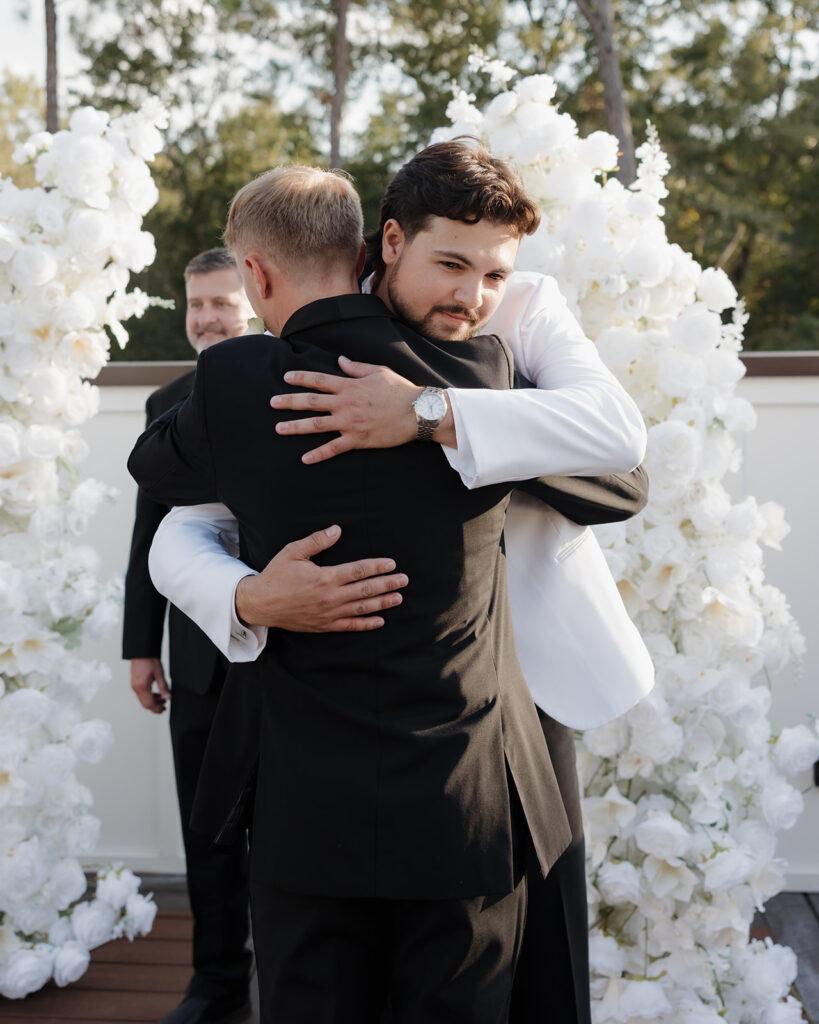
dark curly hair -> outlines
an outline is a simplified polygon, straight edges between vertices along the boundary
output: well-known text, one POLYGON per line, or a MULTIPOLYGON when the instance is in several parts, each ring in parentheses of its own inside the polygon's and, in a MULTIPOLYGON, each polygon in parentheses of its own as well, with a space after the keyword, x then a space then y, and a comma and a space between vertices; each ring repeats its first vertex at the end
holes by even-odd
POLYGON ((378 282, 386 269, 382 257, 382 233, 387 220, 394 219, 399 223, 408 241, 425 228, 432 217, 442 217, 471 224, 484 219, 512 227, 521 235, 534 233, 540 223, 540 211, 535 201, 526 191, 519 173, 508 163, 494 156, 482 142, 469 136, 461 136, 450 141, 431 145, 420 152, 401 168, 388 185, 381 202, 378 228, 366 237, 367 256, 378 282))

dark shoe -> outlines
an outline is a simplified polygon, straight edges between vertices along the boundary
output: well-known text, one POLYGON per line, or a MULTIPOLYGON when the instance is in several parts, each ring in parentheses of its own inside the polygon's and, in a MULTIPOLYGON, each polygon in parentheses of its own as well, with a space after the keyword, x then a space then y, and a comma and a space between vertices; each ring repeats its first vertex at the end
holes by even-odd
POLYGON ((247 1019, 251 1013, 251 1005, 246 995, 239 997, 222 997, 210 999, 188 995, 172 1012, 161 1019, 157 1024, 236 1024, 247 1019))

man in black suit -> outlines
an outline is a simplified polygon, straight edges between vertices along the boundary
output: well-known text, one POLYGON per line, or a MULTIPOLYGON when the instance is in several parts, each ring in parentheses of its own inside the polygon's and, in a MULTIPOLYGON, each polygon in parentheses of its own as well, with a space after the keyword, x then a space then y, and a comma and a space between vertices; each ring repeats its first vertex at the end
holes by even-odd
MULTIPOLYGON (((413 582, 403 605, 398 594, 388 627, 360 638, 281 633, 255 664, 234 667, 220 709, 261 703, 261 757, 252 832, 251 865, 255 935, 264 1021, 374 1021, 388 991, 397 1021, 504 1021, 522 926, 524 848, 530 841, 544 873, 568 845, 571 833, 546 747, 512 648, 500 538, 509 486, 466 491, 453 476, 437 446, 415 443, 390 452, 360 452, 309 471, 298 459, 307 446, 281 443, 274 429, 279 416, 265 405, 287 369, 333 370, 339 351, 390 364, 418 385, 419 441, 429 438, 439 413, 440 386, 510 387, 513 379, 508 351, 497 339, 465 339, 465 317, 455 310, 431 309, 431 342, 404 325, 377 297, 358 295, 353 265, 361 224, 349 221, 353 191, 347 183, 312 170, 275 171, 242 190, 232 206, 227 238, 238 254, 253 306, 280 341, 260 336, 234 340, 201 360, 192 399, 143 435, 128 465, 151 496, 181 504, 223 500, 238 517, 243 559, 259 569, 306 525, 319 526, 330 512, 346 525, 339 547, 357 555, 387 543, 413 582)), ((482 179, 456 176, 466 200, 462 213, 435 217, 442 247, 466 252, 488 287, 485 322, 512 267, 520 235, 537 227, 537 209, 508 170, 479 150, 482 179), (508 189, 505 202, 485 187, 487 170, 508 189)), ((253 781, 248 777, 231 780, 239 791, 253 781)))
MULTIPOLYGON (((249 933, 246 851, 244 840, 222 848, 214 848, 208 839, 190 829, 189 822, 202 759, 225 676, 225 661, 211 642, 192 621, 171 604, 168 615, 170 675, 173 685, 170 724, 177 790, 185 852, 188 890, 194 923, 193 948, 193 974, 184 1003, 165 1018, 163 1024, 191 1024, 200 1019, 219 1019, 249 1009, 248 988, 251 956, 246 947, 249 933), (209 1018, 193 1015, 207 1005, 212 1012, 209 1018)), ((153 501, 141 489, 137 494, 136 514, 125 586, 123 657, 130 661, 131 686, 143 708, 161 714, 171 694, 160 661, 166 601, 152 586, 148 570, 148 554, 155 530, 168 511, 168 505, 153 501)), ((225 248, 217 248, 198 254, 185 269, 187 339, 198 353, 245 330, 250 309, 234 259, 225 248)), ((153 392, 146 404, 146 425, 187 397, 193 387, 194 371, 153 392)))

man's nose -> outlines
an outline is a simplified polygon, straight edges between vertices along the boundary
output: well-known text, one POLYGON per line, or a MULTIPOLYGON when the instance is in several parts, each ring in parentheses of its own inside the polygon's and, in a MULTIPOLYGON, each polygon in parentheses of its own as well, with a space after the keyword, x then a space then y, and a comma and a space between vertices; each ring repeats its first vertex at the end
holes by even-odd
POLYGON ((471 309, 477 309, 481 307, 483 296, 483 284, 481 278, 476 278, 461 279, 456 288, 454 296, 456 302, 466 308, 471 309))

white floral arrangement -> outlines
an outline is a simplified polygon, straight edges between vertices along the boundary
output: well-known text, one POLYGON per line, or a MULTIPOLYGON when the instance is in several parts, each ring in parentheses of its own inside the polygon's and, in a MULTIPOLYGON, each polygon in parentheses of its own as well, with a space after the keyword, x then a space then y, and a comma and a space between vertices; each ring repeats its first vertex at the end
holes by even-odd
POLYGON ((538 232, 522 242, 518 266, 552 275, 606 362, 637 402, 647 422, 650 501, 643 514, 630 522, 595 528, 625 602, 652 653, 658 679, 653 693, 609 726, 586 732, 577 744, 586 827, 594 1024, 798 1024, 802 1006, 789 992, 797 971, 792 950, 748 938, 754 911, 784 886, 784 862, 776 857, 776 832, 793 826, 803 807, 802 795, 786 778, 806 770, 819 756, 816 728, 801 724, 772 733, 770 675, 803 653, 803 640, 782 593, 764 582, 761 544, 777 548, 788 529, 778 504, 731 499, 722 479, 741 462, 735 435, 756 425, 754 409, 734 391, 745 370, 739 357, 746 315, 729 278, 721 269, 703 269, 677 245, 668 243, 662 218, 668 162, 652 129, 638 151, 638 179, 627 189, 615 178, 618 140, 603 131, 581 138, 574 120, 554 106, 555 82, 541 74, 504 88, 512 77, 496 62, 475 59, 503 90, 481 112, 471 97, 459 91, 446 111, 453 124, 436 132, 434 142, 465 134, 484 139, 496 155, 515 161, 544 215, 538 232))
POLYGON ((87 884, 79 859, 94 853, 101 823, 91 814, 92 794, 73 774, 78 762, 100 763, 114 739, 108 722, 83 719, 83 707, 110 677, 108 666, 80 658, 75 652, 83 638, 99 639, 119 620, 120 585, 98 581, 99 555, 78 541, 97 507, 112 493, 106 485, 79 477, 76 466, 88 452, 77 428, 97 412, 99 392, 89 382, 108 360, 109 332, 124 346, 128 336, 120 321, 143 312, 153 300, 137 290, 126 291, 130 272, 144 269, 155 256, 153 237, 141 229, 142 218, 158 198, 147 164, 159 151, 165 116, 158 105, 115 119, 87 107, 72 113, 68 130, 34 135, 15 154, 15 161, 32 164, 38 186, 23 189, 0 177, 0 995, 17 999, 42 987, 51 977, 60 986, 77 980, 88 967, 89 951, 112 938, 147 933, 157 910, 151 899, 138 893, 139 879, 120 865, 98 875, 95 898, 83 902, 87 884))

